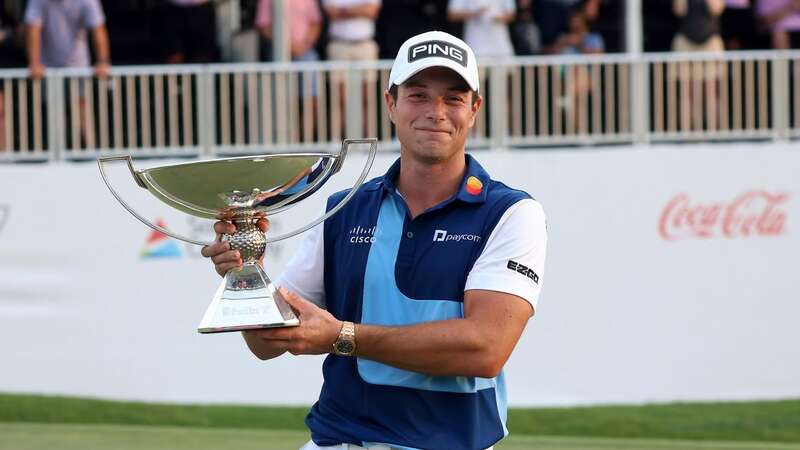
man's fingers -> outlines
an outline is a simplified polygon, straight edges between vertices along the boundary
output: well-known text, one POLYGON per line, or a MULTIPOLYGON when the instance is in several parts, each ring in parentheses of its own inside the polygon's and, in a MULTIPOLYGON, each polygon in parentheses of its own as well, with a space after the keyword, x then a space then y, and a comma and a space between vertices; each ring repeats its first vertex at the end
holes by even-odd
POLYGON ((295 338, 295 327, 287 327, 283 328, 274 328, 259 330, 255 330, 251 332, 260 338, 265 340, 276 341, 290 341, 295 338))
POLYGON ((256 225, 260 228, 262 232, 266 233, 268 230, 270 225, 268 220, 264 218, 261 218, 257 220, 256 225))
POLYGON ((297 294, 288 290, 282 287, 279 290, 282 296, 293 310, 298 314, 304 311, 306 311, 311 303, 301 297, 297 294))
POLYGON ((242 263, 240 252, 235 250, 231 250, 214 256, 211 258, 212 262, 216 265, 223 263, 242 263))
POLYGON ((232 223, 223 221, 219 221, 214 224, 214 232, 221 234, 232 234, 236 232, 236 227, 232 223))
POLYGON ((201 255, 208 258, 216 256, 230 250, 230 245, 225 242, 216 242, 209 245, 204 246, 201 250, 201 255))
POLYGON ((231 270, 237 269, 243 265, 239 262, 226 262, 228 263, 223 263, 215 265, 215 269, 220 276, 225 276, 225 274, 231 270))

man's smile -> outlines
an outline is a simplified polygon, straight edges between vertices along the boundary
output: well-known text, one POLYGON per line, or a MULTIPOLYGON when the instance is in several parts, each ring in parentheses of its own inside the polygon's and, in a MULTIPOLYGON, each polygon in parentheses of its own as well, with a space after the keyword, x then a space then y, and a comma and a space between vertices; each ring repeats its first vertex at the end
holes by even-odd
POLYGON ((450 131, 448 130, 432 128, 423 127, 419 127, 414 129, 417 131, 420 131, 434 133, 441 133, 449 135, 450 131))

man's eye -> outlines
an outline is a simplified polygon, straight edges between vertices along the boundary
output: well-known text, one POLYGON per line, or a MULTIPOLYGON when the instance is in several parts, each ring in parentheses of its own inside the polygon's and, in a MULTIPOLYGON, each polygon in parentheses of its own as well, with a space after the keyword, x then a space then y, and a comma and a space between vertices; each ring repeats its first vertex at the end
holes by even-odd
POLYGON ((415 98, 424 98, 424 94, 420 93, 414 93, 410 95, 410 97, 415 98))
POLYGON ((447 101, 462 103, 464 102, 464 99, 460 97, 456 96, 455 96, 448 97, 447 101))

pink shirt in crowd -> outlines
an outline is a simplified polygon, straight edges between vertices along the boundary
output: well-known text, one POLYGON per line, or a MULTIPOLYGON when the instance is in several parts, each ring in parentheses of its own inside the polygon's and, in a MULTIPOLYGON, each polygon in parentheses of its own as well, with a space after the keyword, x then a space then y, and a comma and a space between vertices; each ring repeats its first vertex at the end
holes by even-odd
MULTIPOLYGON (((321 23, 322 19, 319 7, 316 0, 292 0, 285 3, 289 20, 289 34, 292 44, 303 44, 306 40, 312 25, 321 23)), ((259 0, 255 22, 257 27, 262 27, 272 25, 273 4, 272 0, 259 0)))
MULTIPOLYGON (((773 14, 784 8, 792 2, 792 0, 758 0, 756 10, 757 16, 761 17, 773 14)), ((774 31, 800 31, 800 11, 796 11, 796 12, 787 16, 776 24, 773 28, 774 31)))

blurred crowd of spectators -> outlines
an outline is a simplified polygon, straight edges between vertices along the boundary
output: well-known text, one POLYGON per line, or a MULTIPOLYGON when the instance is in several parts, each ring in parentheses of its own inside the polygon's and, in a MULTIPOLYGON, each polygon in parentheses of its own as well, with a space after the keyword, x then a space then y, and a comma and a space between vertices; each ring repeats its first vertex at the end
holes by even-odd
MULTIPOLYGON (((347 60, 392 58, 406 38, 424 31, 440 29, 462 36, 480 56, 504 57, 515 55, 615 52, 624 50, 624 0, 286 0, 291 59, 301 61, 326 59, 347 60)), ((28 66, 34 78, 41 75, 44 67, 86 66, 93 64, 100 76, 106 72, 112 57, 116 65, 220 61, 215 0, 3 0, 0 9, 0 67, 28 66)), ((644 48, 648 51, 714 51, 767 48, 800 48, 800 0, 644 0, 644 48)), ((272 60, 273 12, 272 0, 242 0, 242 26, 257 29, 261 38, 261 60, 272 60)))
MULTIPOLYGON (((504 56, 549 53, 572 53, 620 50, 622 22, 619 1, 608 0, 286 0, 291 59, 303 61, 326 59, 347 60, 392 58, 404 40, 420 32, 439 29, 463 36, 480 56, 504 56)), ((45 67, 76 67, 93 65, 100 76, 104 75, 113 58, 114 64, 198 63, 221 61, 221 54, 218 42, 216 7, 220 1, 206 0, 3 0, 0 4, 0 67, 29 67, 34 78, 41 76, 45 67)), ((256 28, 261 38, 261 61, 272 60, 273 10, 272 0, 241 0, 242 29, 256 28)))

